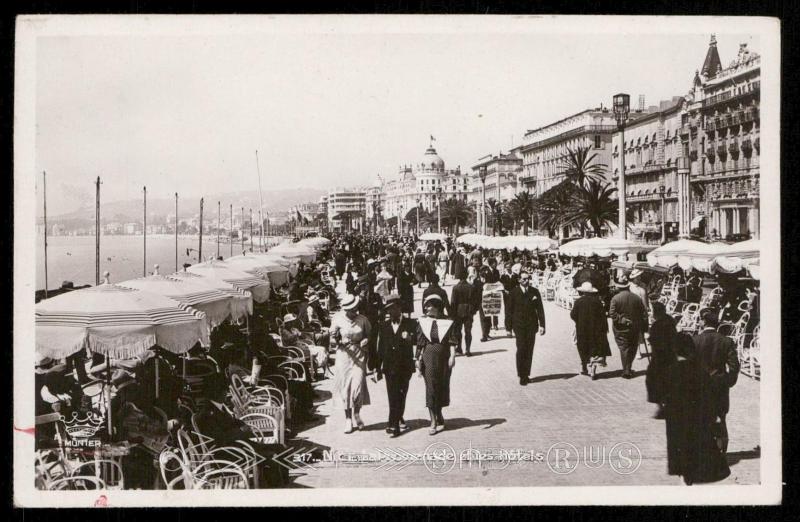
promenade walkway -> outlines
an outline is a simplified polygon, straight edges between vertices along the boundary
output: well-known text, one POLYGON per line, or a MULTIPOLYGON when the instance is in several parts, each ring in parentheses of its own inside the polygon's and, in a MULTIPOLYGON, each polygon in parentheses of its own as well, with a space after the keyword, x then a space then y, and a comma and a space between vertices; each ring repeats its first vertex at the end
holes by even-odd
MULTIPOLYGON (((292 461, 293 487, 371 487, 601 485, 682 485, 680 478, 666 475, 665 421, 652 419, 654 405, 646 402, 644 371, 648 360, 634 361, 635 379, 622 380, 619 353, 610 335, 613 356, 596 381, 581 375, 577 351, 571 340, 572 325, 568 311, 546 301, 547 335, 537 338, 530 385, 520 387, 515 372, 515 342, 501 329, 493 340, 481 344, 478 322, 474 322, 473 358, 457 357, 451 383, 451 406, 444 410, 447 430, 432 437, 428 433, 428 417, 424 402, 424 381, 412 376, 405 417, 411 430, 395 439, 384 432, 388 411, 385 383, 368 381, 372 403, 361 411, 367 430, 345 435, 343 413, 333 410, 330 393, 332 378, 317 383, 317 418, 294 439, 295 457, 285 456, 292 461)), ((731 393, 729 461, 733 472, 723 483, 757 484, 759 480, 760 459, 759 438, 759 383, 742 375, 731 393)), ((421 291, 417 290, 417 314, 421 291)))

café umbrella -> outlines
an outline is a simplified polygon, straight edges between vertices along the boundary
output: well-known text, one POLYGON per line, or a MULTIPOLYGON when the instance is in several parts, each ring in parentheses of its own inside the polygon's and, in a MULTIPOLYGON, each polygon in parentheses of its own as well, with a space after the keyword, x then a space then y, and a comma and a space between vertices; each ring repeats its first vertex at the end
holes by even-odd
POLYGON ((229 297, 230 316, 232 321, 237 323, 253 313, 253 301, 251 293, 225 281, 210 278, 183 270, 167 276, 176 279, 189 281, 196 285, 222 292, 229 297))
POLYGON ((419 236, 419 240, 426 241, 445 241, 447 237, 445 234, 439 233, 430 232, 428 233, 424 233, 419 236))
POLYGON ((152 275, 119 283, 120 286, 137 289, 165 296, 205 313, 209 329, 215 328, 231 316, 231 296, 219 290, 205 286, 200 283, 189 280, 160 275, 152 275))
POLYGON ((253 254, 229 257, 223 262, 227 265, 237 270, 244 271, 251 274, 260 276, 266 279, 273 285, 277 287, 282 286, 289 282, 289 269, 282 266, 275 262, 253 254))
POLYGON ((646 257, 648 264, 653 267, 658 266, 668 268, 678 264, 678 257, 681 255, 686 255, 690 252, 696 251, 706 244, 699 241, 684 239, 668 243, 648 253, 646 257))
POLYGON ((714 258, 713 265, 713 270, 717 272, 730 273, 735 273, 747 268, 751 265, 759 262, 761 249, 759 240, 752 239, 728 245, 727 245, 722 253, 714 258))
POLYGON ((559 248, 559 254, 566 255, 572 257, 577 256, 592 257, 590 256, 607 257, 613 255, 619 257, 623 257, 630 253, 635 253, 648 250, 647 247, 622 238, 610 237, 605 238, 595 237, 596 238, 580 239, 576 240, 563 245, 559 248))
POLYGON ((270 293, 270 283, 264 279, 230 267, 218 262, 212 261, 193 265, 187 268, 187 271, 210 279, 214 279, 230 283, 239 288, 251 292, 253 300, 258 303, 263 303, 268 300, 270 293))
POLYGON ((209 344, 208 330, 204 313, 165 296, 109 283, 104 284, 67 293, 39 302, 35 310, 35 343, 38 356, 61 359, 86 349, 106 356, 106 392, 108 431, 112 432, 111 407, 110 358, 132 358, 144 353, 155 345, 175 354, 185 353, 197 343, 209 344))

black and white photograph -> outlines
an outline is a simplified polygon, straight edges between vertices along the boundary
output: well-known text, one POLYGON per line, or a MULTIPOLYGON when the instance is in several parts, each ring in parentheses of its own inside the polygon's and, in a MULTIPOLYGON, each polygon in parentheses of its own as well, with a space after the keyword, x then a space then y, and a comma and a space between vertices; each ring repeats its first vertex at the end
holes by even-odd
POLYGON ((14 169, 14 504, 23 507, 606 504, 773 504, 781 502, 780 97, 780 21, 771 18, 606 16, 77 16, 19 16, 15 44, 14 169))

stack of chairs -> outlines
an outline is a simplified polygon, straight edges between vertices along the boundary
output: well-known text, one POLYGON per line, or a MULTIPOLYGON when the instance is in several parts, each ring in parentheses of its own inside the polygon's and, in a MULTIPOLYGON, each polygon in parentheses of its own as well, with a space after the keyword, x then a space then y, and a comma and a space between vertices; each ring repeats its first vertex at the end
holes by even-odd
POLYGON ((555 271, 557 272, 548 272, 546 276, 544 282, 545 292, 544 298, 549 301, 552 301, 556 299, 556 291, 558 287, 559 282, 563 276, 561 272, 555 271))
POLYGON ((75 460, 66 457, 63 451, 56 450, 38 450, 35 455, 35 483, 37 488, 43 490, 120 490, 124 489, 124 474, 120 462, 113 458, 93 458, 89 455, 85 455, 75 460))
POLYGON ((232 404, 232 412, 236 418, 245 423, 255 432, 260 433, 259 442, 284 444, 285 440, 286 422, 286 397, 281 390, 268 384, 246 386, 238 374, 232 373, 229 389, 229 397, 232 404))
POLYGON ((564 275, 559 281, 555 293, 555 301, 558 306, 566 309, 571 310, 577 297, 577 292, 573 287, 573 277, 570 275, 564 275))
POLYGON ((235 445, 220 447, 214 446, 213 440, 196 431, 180 428, 177 433, 177 446, 166 448, 159 454, 159 466, 162 479, 168 489, 249 489, 258 487, 259 474, 258 469, 261 458, 247 441, 238 441, 235 445))

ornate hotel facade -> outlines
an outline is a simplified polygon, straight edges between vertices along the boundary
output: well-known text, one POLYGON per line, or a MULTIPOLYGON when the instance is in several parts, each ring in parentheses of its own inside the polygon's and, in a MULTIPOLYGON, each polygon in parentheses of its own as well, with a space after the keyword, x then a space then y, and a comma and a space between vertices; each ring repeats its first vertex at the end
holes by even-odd
POLYGON ((446 169, 444 160, 439 156, 431 143, 419 161, 410 165, 403 165, 399 169, 397 178, 382 183, 382 215, 385 220, 399 217, 404 220, 410 211, 418 207, 428 210, 436 209, 438 199, 444 200, 452 198, 458 198, 466 201, 470 190, 468 176, 460 170, 460 166, 455 169, 446 169))
POLYGON ((684 181, 690 188, 681 204, 686 216, 682 223, 685 231, 693 230, 703 236, 727 239, 759 238, 760 122, 760 56, 747 48, 747 44, 740 44, 737 56, 726 68, 722 66, 715 38, 712 34, 703 67, 696 73, 681 119, 680 138, 688 163, 684 181))

